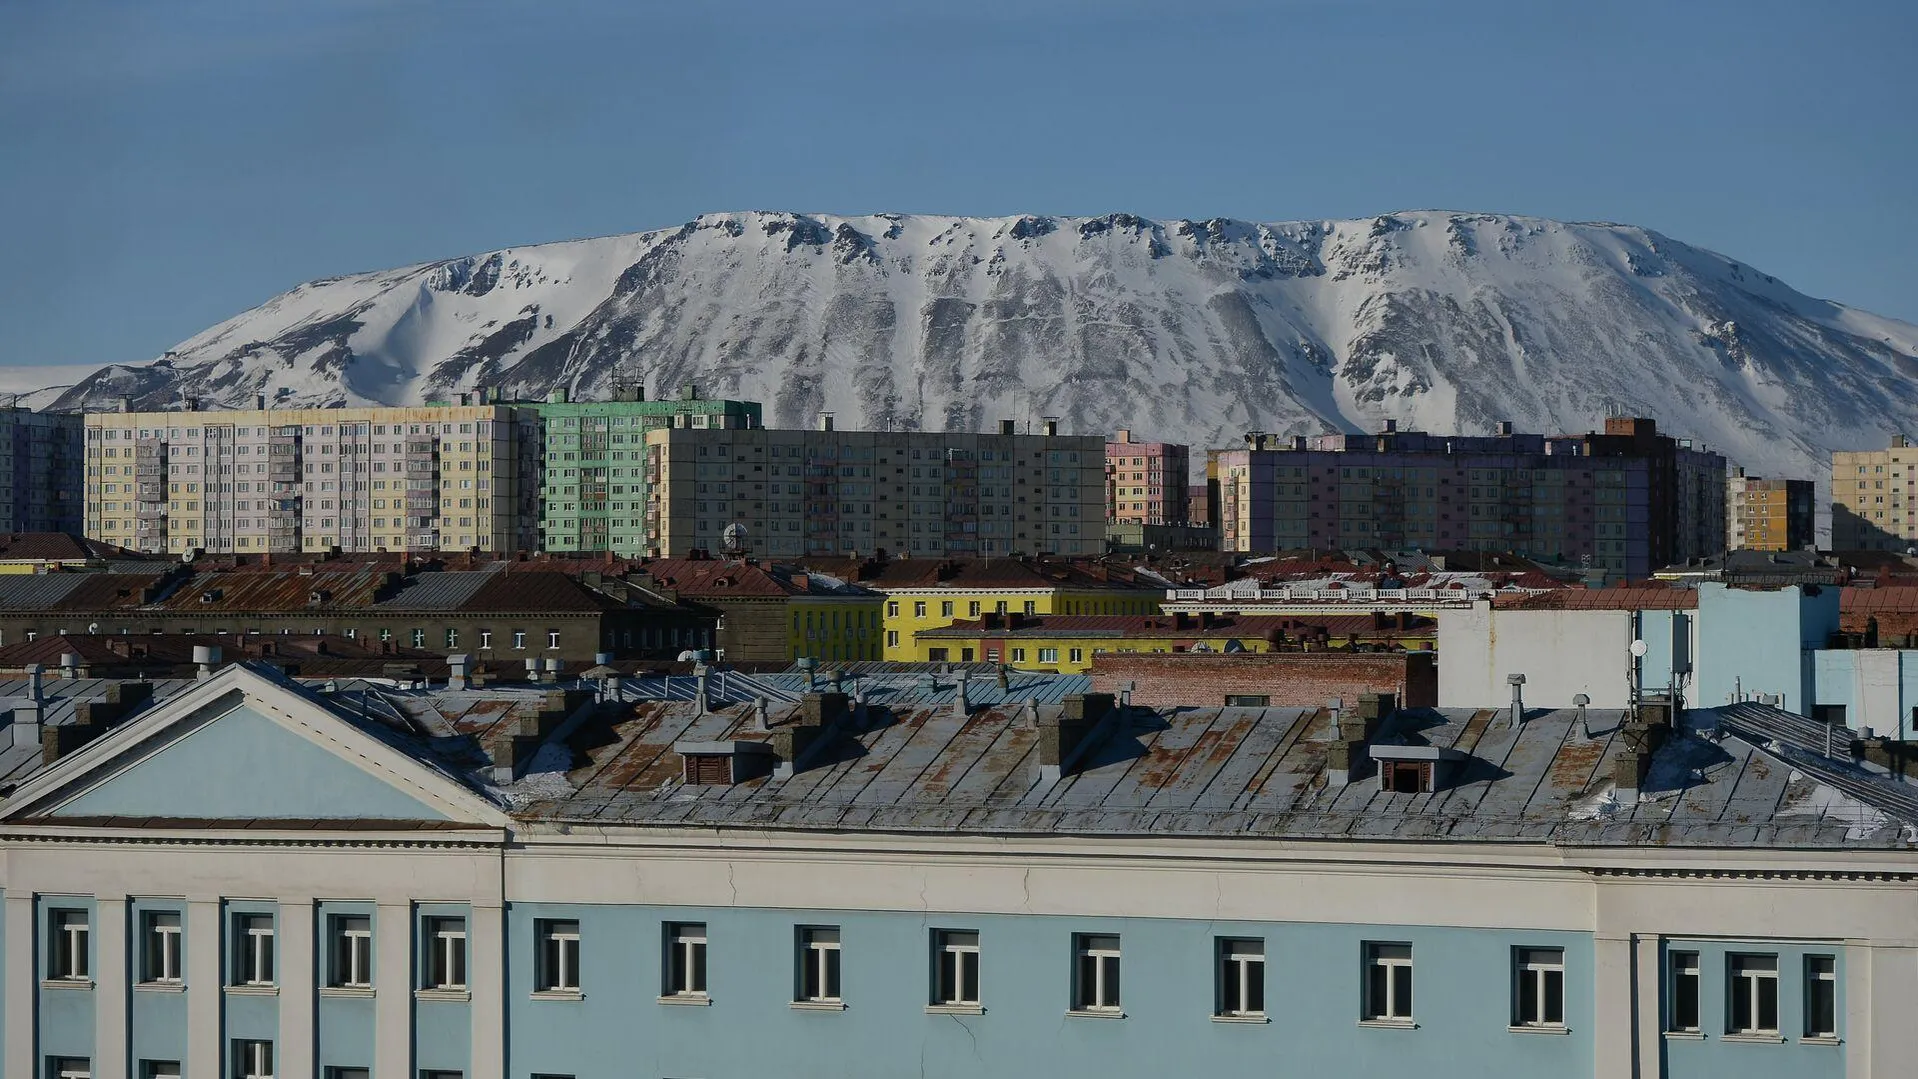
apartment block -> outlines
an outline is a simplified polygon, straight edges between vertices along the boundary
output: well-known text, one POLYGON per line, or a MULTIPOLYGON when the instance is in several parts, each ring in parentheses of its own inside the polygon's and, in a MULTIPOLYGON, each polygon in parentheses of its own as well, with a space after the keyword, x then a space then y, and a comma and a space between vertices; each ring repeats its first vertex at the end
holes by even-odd
POLYGON ((1831 496, 1832 503, 1833 550, 1902 550, 1918 545, 1918 448, 1901 435, 1892 437, 1886 450, 1840 451, 1833 453, 1831 496))
POLYGON ((1815 489, 1811 480, 1770 479, 1747 475, 1743 468, 1734 468, 1728 477, 1726 494, 1727 550, 1785 551, 1801 549, 1815 545, 1815 489))
POLYGON ((539 423, 539 547, 548 551, 612 551, 623 556, 645 552, 644 511, 647 502, 644 464, 646 431, 674 427, 691 429, 760 427, 761 407, 757 402, 700 399, 696 386, 688 384, 671 400, 647 400, 642 386, 617 388, 612 401, 570 401, 566 390, 555 390, 546 401, 530 405, 539 423))
POLYGON ((78 413, 47 413, 13 406, 0 410, 0 532, 80 533, 84 521, 81 480, 83 419, 78 413))
POLYGON ((647 551, 653 556, 684 556, 694 551, 733 552, 724 535, 731 524, 742 526, 740 552, 771 558, 885 553, 899 558, 1028 553, 1097 554, 1104 544, 1104 438, 1058 434, 1056 422, 1048 420, 1042 434, 1016 434, 1012 420, 1002 421, 999 433, 837 431, 826 416, 817 430, 770 430, 762 428, 669 428, 648 433, 645 482, 651 485, 645 516, 647 551))
POLYGON ((1121 429, 1114 440, 1106 442, 1106 498, 1108 521, 1153 525, 1184 525, 1192 522, 1189 498, 1189 449, 1181 444, 1135 441, 1130 430, 1121 429))
POLYGON ((532 416, 506 404, 461 404, 402 408, 348 408, 96 413, 85 416, 85 531, 92 538, 147 552, 421 551, 473 548, 495 551, 529 549, 535 544, 537 447, 532 416))
POLYGON ((1725 459, 1659 433, 1650 418, 1608 417, 1604 432, 1569 436, 1514 434, 1506 423, 1495 436, 1449 436, 1399 431, 1389 422, 1380 434, 1279 437, 1253 433, 1242 450, 1217 451, 1211 464, 1219 476, 1221 545, 1224 550, 1258 552, 1307 547, 1372 547, 1511 551, 1526 557, 1575 563, 1613 577, 1642 577, 1660 565, 1719 552, 1723 541, 1725 459))

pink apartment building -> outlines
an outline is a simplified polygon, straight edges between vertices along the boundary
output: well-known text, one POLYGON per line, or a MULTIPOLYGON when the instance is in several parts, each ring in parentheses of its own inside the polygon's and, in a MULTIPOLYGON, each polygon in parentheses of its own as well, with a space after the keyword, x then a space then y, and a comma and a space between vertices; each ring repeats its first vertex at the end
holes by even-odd
POLYGON ((1106 480, 1108 521, 1155 525, 1183 525, 1191 523, 1188 494, 1189 472, 1189 451, 1186 445, 1160 442, 1135 442, 1129 429, 1117 432, 1116 440, 1106 442, 1106 480))

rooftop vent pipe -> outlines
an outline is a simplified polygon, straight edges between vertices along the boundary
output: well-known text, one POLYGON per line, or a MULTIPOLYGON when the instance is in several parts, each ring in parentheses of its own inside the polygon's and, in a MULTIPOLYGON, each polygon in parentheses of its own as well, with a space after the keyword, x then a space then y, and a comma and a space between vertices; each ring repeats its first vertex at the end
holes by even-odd
POLYGON ((1507 681, 1512 690, 1512 698, 1510 718, 1510 725, 1512 729, 1517 729, 1522 725, 1524 718, 1524 709, 1522 697, 1522 688, 1526 681, 1526 676, 1520 672, 1507 675, 1507 681))

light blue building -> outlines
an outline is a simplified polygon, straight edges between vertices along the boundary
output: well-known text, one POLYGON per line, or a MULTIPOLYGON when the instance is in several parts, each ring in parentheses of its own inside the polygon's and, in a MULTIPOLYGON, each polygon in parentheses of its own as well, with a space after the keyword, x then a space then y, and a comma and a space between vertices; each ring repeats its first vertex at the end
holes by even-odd
POLYGON ((0 683, 16 707, 0 741, 0 1062, 7 1077, 151 1076, 460 1079, 1234 1074, 1829 1077, 1904 1074, 1918 1054, 1918 947, 1911 939, 1918 798, 1868 767, 1821 755, 1789 714, 1751 703, 1683 720, 1596 710, 1398 710, 1374 697, 1346 715, 1297 709, 1133 707, 1093 693, 1052 694, 1042 682, 865 677, 849 699, 782 676, 740 679, 725 702, 662 698, 659 683, 627 680, 572 690, 344 685, 329 695, 238 664, 195 682, 164 683, 131 715, 93 705, 105 688, 90 680, 0 683))

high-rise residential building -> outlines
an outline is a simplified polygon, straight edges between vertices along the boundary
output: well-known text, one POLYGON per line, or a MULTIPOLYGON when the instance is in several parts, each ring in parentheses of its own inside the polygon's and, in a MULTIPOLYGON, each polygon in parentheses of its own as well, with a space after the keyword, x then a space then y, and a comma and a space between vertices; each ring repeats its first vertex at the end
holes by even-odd
POLYGON ((647 500, 644 463, 646 431, 672 427, 692 429, 760 427, 761 407, 757 402, 701 399, 694 385, 685 385, 676 400, 647 400, 641 386, 620 387, 611 401, 570 401, 565 390, 555 390, 548 400, 530 406, 538 418, 542 460, 539 475, 539 546, 546 551, 612 551, 621 555, 645 552, 644 515, 647 500))
POLYGON ((1770 479, 1747 475, 1743 468, 1733 468, 1727 478, 1726 508, 1727 550, 1785 551, 1802 549, 1815 544, 1815 488, 1810 480, 1770 479))
POLYGON ((83 529, 82 463, 83 419, 79 413, 38 412, 21 407, 0 408, 0 532, 57 532, 77 534, 83 529))
POLYGON ((1892 437, 1886 450, 1840 451, 1833 453, 1831 496, 1832 502, 1832 545, 1834 550, 1902 550, 1918 545, 1918 448, 1901 435, 1892 437))
POLYGON ((531 412, 506 405, 466 403, 434 406, 150 412, 97 412, 86 416, 85 530, 89 537, 147 552, 257 552, 479 549, 490 551, 530 550, 536 542, 538 446, 531 412))
POLYGON ((1189 452, 1187 446, 1175 443, 1134 441, 1131 430, 1122 429, 1105 447, 1106 495, 1107 517, 1109 521, 1156 525, 1183 525, 1191 523, 1189 500, 1189 452))
POLYGON ((896 557, 1028 554, 1085 555, 1102 550, 1104 523, 1104 438, 1060 435, 1050 419, 1041 434, 1016 434, 1012 420, 1002 421, 999 433, 837 431, 826 415, 817 430, 770 430, 763 428, 666 428, 647 434, 646 482, 651 484, 645 518, 647 554, 664 556, 740 551, 768 557, 887 554, 896 557), (736 523, 737 546, 727 542, 726 531, 736 523))
POLYGON ((1572 562, 1613 577, 1641 577, 1670 562, 1717 553, 1723 546, 1725 459, 1659 433, 1649 418, 1607 418, 1605 432, 1570 436, 1515 434, 1506 423, 1495 436, 1448 436, 1399 431, 1390 423, 1377 435, 1247 436, 1247 448, 1216 453, 1222 549, 1252 552, 1308 547, 1361 547, 1499 550, 1534 558, 1572 562))

